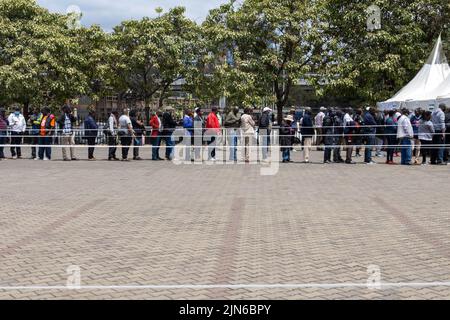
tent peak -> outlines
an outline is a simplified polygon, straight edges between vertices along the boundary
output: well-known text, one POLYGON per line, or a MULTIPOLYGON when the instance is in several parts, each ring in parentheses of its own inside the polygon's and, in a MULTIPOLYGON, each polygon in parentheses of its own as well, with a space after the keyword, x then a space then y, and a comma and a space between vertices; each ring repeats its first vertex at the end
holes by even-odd
POLYGON ((443 49, 442 38, 442 33, 440 33, 433 50, 429 57, 427 61, 427 64, 431 65, 438 64, 447 64, 447 59, 443 49))

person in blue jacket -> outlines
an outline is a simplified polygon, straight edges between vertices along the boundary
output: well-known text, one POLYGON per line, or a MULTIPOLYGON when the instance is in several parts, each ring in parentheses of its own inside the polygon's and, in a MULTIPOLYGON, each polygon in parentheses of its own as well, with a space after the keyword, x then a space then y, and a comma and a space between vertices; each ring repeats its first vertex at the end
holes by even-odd
POLYGON ((85 119, 84 123, 85 137, 87 141, 89 147, 88 150, 88 159, 91 161, 95 161, 94 153, 96 141, 98 134, 98 125, 95 119, 95 110, 93 107, 89 107, 88 110, 89 114, 87 118, 85 119))
POLYGON ((194 135, 193 137, 194 129, 194 125, 193 112, 189 110, 185 110, 185 115, 183 119, 183 127, 186 131, 185 138, 188 141, 185 141, 185 157, 186 161, 190 161, 193 160, 192 156, 192 152, 191 148, 194 144, 194 135))
POLYGON ((377 123, 375 119, 375 114, 376 112, 374 108, 368 108, 365 114, 364 115, 364 120, 365 126, 363 131, 365 132, 366 143, 365 154, 365 163, 368 164, 373 164, 376 162, 373 162, 372 157, 372 152, 374 145, 375 147, 376 139, 376 133, 377 123))

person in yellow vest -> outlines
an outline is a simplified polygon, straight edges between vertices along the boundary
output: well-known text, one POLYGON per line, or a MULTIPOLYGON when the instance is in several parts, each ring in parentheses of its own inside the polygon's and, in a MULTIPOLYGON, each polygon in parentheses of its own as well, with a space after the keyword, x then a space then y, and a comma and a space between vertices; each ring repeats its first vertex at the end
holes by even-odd
POLYGON ((39 159, 46 161, 51 160, 51 151, 52 137, 54 132, 56 120, 54 115, 50 111, 49 107, 42 108, 42 118, 40 126, 40 131, 38 140, 39 150, 39 159))
POLYGON ((28 123, 29 127, 31 127, 31 129, 29 133, 30 135, 30 144, 32 145, 31 150, 31 159, 34 160, 38 160, 37 152, 38 136, 39 138, 40 127, 42 120, 43 115, 42 114, 38 108, 35 108, 29 118, 28 123))

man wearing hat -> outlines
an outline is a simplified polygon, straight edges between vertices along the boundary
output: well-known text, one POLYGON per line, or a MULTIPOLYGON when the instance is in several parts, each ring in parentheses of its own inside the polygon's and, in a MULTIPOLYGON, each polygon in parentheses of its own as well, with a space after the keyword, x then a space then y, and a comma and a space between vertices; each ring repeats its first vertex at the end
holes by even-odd
POLYGON ((325 112, 328 110, 324 107, 322 107, 321 106, 320 111, 316 116, 314 120, 315 120, 316 133, 317 137, 316 145, 318 146, 322 145, 324 140, 323 133, 323 121, 325 117, 325 112))
POLYGON ((260 144, 262 147, 262 159, 263 161, 267 161, 268 156, 270 148, 271 123, 271 117, 272 109, 268 107, 265 107, 262 114, 258 124, 258 131, 260 140, 260 144))
POLYGON ((290 156, 290 152, 292 148, 294 140, 295 134, 295 130, 292 126, 294 119, 293 115, 288 115, 284 120, 284 121, 280 129, 280 149, 282 153, 283 164, 284 163, 288 163, 292 162, 290 156))
POLYGON ((8 121, 10 129, 11 137, 11 144, 13 145, 11 148, 11 154, 13 159, 21 158, 21 149, 20 145, 22 145, 23 137, 26 130, 26 121, 24 117, 21 112, 19 107, 15 107, 13 114, 12 112, 8 118, 8 121))

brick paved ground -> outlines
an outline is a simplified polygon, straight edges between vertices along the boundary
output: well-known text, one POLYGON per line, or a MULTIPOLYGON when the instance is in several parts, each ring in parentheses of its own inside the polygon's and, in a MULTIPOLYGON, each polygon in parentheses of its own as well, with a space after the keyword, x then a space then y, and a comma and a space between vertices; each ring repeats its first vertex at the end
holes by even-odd
MULTIPOLYGON (((260 176, 260 166, 248 165, 225 166, 177 165, 166 162, 155 163, 148 161, 127 163, 85 162, 10 160, 0 162, 1 182, 0 239, 0 286, 65 286, 67 279, 66 268, 71 265, 80 265, 82 286, 255 284, 366 283, 368 265, 379 265, 383 282, 450 282, 450 228, 449 189, 450 167, 395 167, 389 166, 298 164, 282 165, 276 176, 260 176)), ((322 288, 284 288, 186 289, 164 288, 158 289, 0 290, 0 299, 52 299, 56 298, 107 299, 353 299, 442 299, 450 299, 450 286, 412 288, 405 287, 376 290, 350 287, 322 288)), ((322 154, 314 152, 313 158, 317 163, 322 154)), ((300 154, 295 152, 294 159, 299 160, 300 154)))

